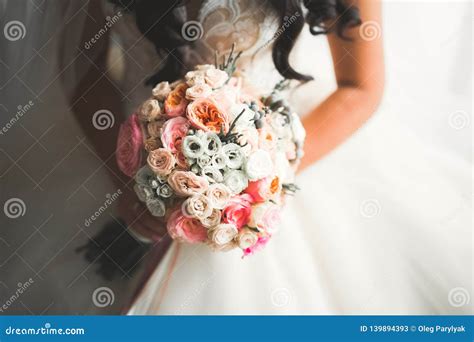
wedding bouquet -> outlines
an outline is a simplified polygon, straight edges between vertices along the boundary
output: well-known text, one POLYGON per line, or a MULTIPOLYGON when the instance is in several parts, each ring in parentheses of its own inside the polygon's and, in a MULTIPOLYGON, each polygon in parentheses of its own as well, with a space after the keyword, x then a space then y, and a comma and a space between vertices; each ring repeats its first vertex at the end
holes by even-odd
POLYGON ((117 162, 123 172, 135 179, 134 189, 140 201, 144 202, 152 215, 164 218, 170 236, 177 241, 191 243, 205 243, 214 250, 225 251, 238 247, 242 249, 245 257, 262 248, 276 231, 285 194, 292 194, 297 188, 293 181, 295 168, 301 158, 305 132, 297 115, 291 112, 280 94, 289 83, 281 81, 268 96, 263 96, 254 90, 247 80, 236 71, 235 61, 238 57, 231 54, 219 65, 200 65, 186 74, 184 79, 173 83, 161 82, 153 89, 151 97, 121 126, 117 149, 117 162))

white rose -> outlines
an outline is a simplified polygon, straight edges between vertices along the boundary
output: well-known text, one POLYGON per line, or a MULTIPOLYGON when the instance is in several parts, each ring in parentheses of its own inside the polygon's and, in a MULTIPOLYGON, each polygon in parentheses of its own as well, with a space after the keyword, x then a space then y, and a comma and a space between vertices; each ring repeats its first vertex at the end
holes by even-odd
POLYGON ((198 194, 188 198, 183 202, 182 207, 182 211, 185 216, 191 217, 199 219, 204 219, 210 216, 212 212, 212 207, 210 202, 208 198, 202 194, 198 194))
POLYGON ((171 91, 171 87, 169 83, 169 82, 166 81, 158 83, 154 88, 153 87, 152 93, 154 97, 160 101, 164 101, 165 99, 171 91))
POLYGON ((185 78, 186 82, 188 86, 194 86, 200 84, 205 84, 204 72, 202 71, 190 71, 186 73, 185 78))
POLYGON ((228 74, 220 69, 214 69, 206 69, 204 78, 206 83, 214 89, 223 86, 228 79, 228 74))
POLYGON ((206 194, 210 201, 213 207, 219 209, 223 209, 227 203, 231 196, 231 192, 229 188, 225 185, 221 183, 214 183, 216 184, 211 184, 206 192, 206 194))
POLYGON ((245 170, 249 180, 254 181, 264 178, 268 176, 272 173, 273 169, 273 163, 270 155, 266 150, 258 149, 250 154, 248 158, 245 166, 245 170))
POLYGON ((247 105, 243 104, 237 104, 233 106, 232 106, 230 110, 231 117, 231 121, 235 120, 240 114, 240 116, 238 120, 235 124, 236 129, 237 128, 242 127, 249 127, 253 126, 255 114, 255 112, 250 109, 247 105))
POLYGON ((241 249, 245 249, 249 248, 253 246, 257 243, 258 239, 258 235, 254 232, 249 229, 242 229, 239 233, 237 237, 237 242, 239 246, 241 249))
POLYGON ((210 240, 217 245, 221 246, 229 243, 235 238, 238 233, 238 231, 235 225, 222 223, 210 230, 208 235, 210 240))
POLYGON ((205 218, 201 219, 200 220, 200 221, 204 227, 209 228, 211 228, 218 225, 220 223, 222 214, 221 215, 221 211, 217 209, 214 209, 211 214, 211 215, 205 218))
POLYGON ((284 152, 278 152, 275 156, 275 173, 279 178, 282 184, 287 183, 293 183, 295 179, 295 174, 293 169, 284 152))
POLYGON ((195 69, 198 70, 205 71, 211 69, 216 69, 216 67, 212 64, 199 64, 201 65, 196 65, 195 69))
POLYGON ((248 179, 244 172, 243 172, 239 170, 231 170, 226 173, 224 177, 224 182, 231 191, 234 194, 238 194, 242 192, 248 185, 248 179))
POLYGON ((205 84, 197 84, 190 87, 186 90, 186 98, 189 100, 195 100, 199 98, 203 98, 207 97, 211 94, 212 90, 212 89, 209 85, 205 84))

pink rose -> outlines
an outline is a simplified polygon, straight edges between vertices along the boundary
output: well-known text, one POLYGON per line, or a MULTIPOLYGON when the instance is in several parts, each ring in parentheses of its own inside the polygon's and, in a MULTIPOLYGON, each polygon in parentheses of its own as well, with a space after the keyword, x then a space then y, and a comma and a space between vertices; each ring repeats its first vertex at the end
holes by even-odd
POLYGON ((277 194, 281 191, 281 185, 280 180, 278 176, 270 176, 253 182, 249 182, 249 184, 245 191, 248 194, 252 196, 254 202, 263 202, 268 200, 277 194))
POLYGON ((173 239, 183 242, 193 243, 204 242, 207 238, 207 229, 202 225, 198 219, 184 216, 180 208, 172 213, 168 219, 167 224, 167 228, 168 232, 173 239))
POLYGON ((116 153, 116 157, 117 163, 121 171, 129 177, 133 177, 141 165, 141 160, 142 134, 136 114, 131 115, 120 127, 117 144, 116 153))
POLYGON ((171 91, 164 102, 164 106, 165 112, 168 117, 175 117, 184 115, 188 101, 185 97, 186 95, 186 91, 188 87, 185 83, 180 83, 171 91))
POLYGON ((190 121, 191 125, 198 129, 206 131, 211 131, 217 133, 221 132, 221 127, 226 134, 229 128, 229 120, 228 116, 218 105, 213 99, 202 98, 192 102, 187 108, 187 117, 190 121))
POLYGON ((190 171, 175 171, 171 173, 168 179, 169 184, 178 196, 182 196, 186 197, 202 193, 208 189, 209 184, 206 178, 199 176, 194 173, 190 171))
POLYGON ((170 174, 174 167, 176 163, 175 159, 171 151, 164 148, 159 148, 150 152, 147 159, 147 162, 151 169, 157 174, 161 176, 166 176, 170 174))
POLYGON ((163 146, 173 152, 177 152, 182 139, 185 137, 189 129, 189 122, 186 118, 182 117, 177 117, 169 120, 164 123, 162 130, 161 140, 163 144, 163 146))
POLYGON ((247 194, 243 194, 234 197, 229 200, 223 210, 222 215, 224 223, 230 223, 235 225, 239 229, 248 223, 252 210, 251 204, 252 200, 251 196, 247 194))

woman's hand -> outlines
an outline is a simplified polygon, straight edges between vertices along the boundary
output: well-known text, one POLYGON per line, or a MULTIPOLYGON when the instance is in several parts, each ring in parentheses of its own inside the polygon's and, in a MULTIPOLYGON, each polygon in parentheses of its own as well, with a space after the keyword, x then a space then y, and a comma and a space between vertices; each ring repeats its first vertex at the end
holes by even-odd
POLYGON ((129 228, 140 236, 153 241, 158 241, 167 234, 166 223, 165 219, 152 216, 144 204, 145 203, 140 202, 132 189, 125 188, 124 194, 120 197, 118 207, 118 214, 125 222, 129 228))

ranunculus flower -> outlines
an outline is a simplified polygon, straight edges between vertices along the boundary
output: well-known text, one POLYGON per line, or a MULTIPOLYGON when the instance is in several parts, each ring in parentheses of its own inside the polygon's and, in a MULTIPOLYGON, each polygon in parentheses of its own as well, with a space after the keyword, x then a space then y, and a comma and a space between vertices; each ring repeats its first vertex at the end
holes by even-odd
POLYGON ((248 177, 250 181, 258 180, 268 176, 272 173, 273 169, 273 162, 270 155, 266 150, 258 149, 250 154, 249 158, 248 158, 245 166, 245 170, 248 177))
POLYGON ((206 178, 197 175, 190 171, 175 171, 171 173, 168 179, 168 182, 178 196, 191 196, 195 194, 203 193, 209 187, 209 183, 206 178))
POLYGON ((194 243, 203 242, 207 239, 207 229, 202 225, 198 219, 187 217, 183 215, 183 214, 180 208, 172 213, 168 219, 167 224, 167 229, 171 237, 172 238, 182 242, 194 243))
POLYGON ((252 206, 250 218, 248 222, 248 226, 257 228, 265 231, 267 234, 272 235, 276 230, 280 221, 280 212, 281 208, 278 206, 269 202, 261 203, 252 206))
POLYGON ((211 93, 212 89, 209 85, 205 84, 196 84, 186 90, 186 97, 187 99, 192 101, 197 99, 202 98, 208 97, 211 93))
POLYGON ((223 111, 222 111, 214 100, 202 98, 191 103, 187 108, 187 117, 193 127, 200 129, 204 131, 209 131, 219 133, 222 127, 224 132, 227 132, 229 128, 229 120, 227 114, 223 111))
POLYGON ((188 198, 183 202, 182 207, 182 211, 185 216, 196 218, 201 221, 206 218, 210 216, 212 212, 212 206, 210 200, 205 196, 201 194, 197 194, 188 198))
POLYGON ((225 245, 231 242, 235 238, 238 233, 238 229, 234 226, 236 225, 223 223, 218 225, 212 229, 208 233, 209 239, 215 244, 221 246, 225 245))
POLYGON ((164 101, 171 91, 171 87, 169 83, 170 82, 164 81, 159 83, 153 88, 152 92, 153 96, 160 101, 164 101))
POLYGON ((210 201, 213 207, 219 209, 223 209, 226 205, 231 196, 231 192, 229 188, 225 185, 221 183, 216 183, 210 185, 206 192, 206 194, 210 201))
POLYGON ((239 229, 248 223, 252 212, 252 208, 251 204, 252 200, 251 196, 247 194, 242 194, 234 197, 229 200, 223 210, 223 222, 233 224, 239 229))
POLYGON ((229 77, 227 73, 225 71, 215 68, 209 68, 205 71, 205 75, 204 77, 207 84, 213 88, 218 88, 224 85, 226 81, 227 81, 229 77))
POLYGON ((281 185, 280 180, 278 176, 269 176, 257 181, 249 182, 248 186, 245 190, 246 193, 252 196, 254 202, 263 202, 271 198, 281 191, 281 185))
POLYGON ((161 176, 166 176, 170 174, 174 167, 176 163, 175 159, 171 151, 164 148, 160 148, 150 152, 147 159, 148 164, 153 171, 157 174, 161 176))
POLYGON ((117 164, 122 172, 131 178, 135 174, 141 165, 141 159, 142 134, 136 114, 131 115, 120 127, 117 144, 116 155, 117 164))
POLYGON ((236 241, 240 248, 244 250, 252 247, 257 243, 258 239, 258 235, 253 231, 247 228, 243 228, 245 229, 240 230, 238 235, 236 239, 236 241))
POLYGON ((163 144, 163 146, 173 152, 177 152, 182 140, 186 135, 189 128, 189 122, 186 118, 182 117, 178 117, 167 120, 164 124, 162 130, 161 140, 163 144))
POLYGON ((156 120, 160 115, 162 113, 159 101, 155 99, 150 99, 146 101, 145 101, 140 108, 139 112, 139 116, 140 120, 150 122, 156 120))
POLYGON ((188 87, 185 83, 181 83, 176 86, 169 94, 164 102, 164 107, 166 115, 170 117, 175 117, 184 115, 187 104, 188 106, 188 101, 185 96, 186 96, 186 91, 188 87))

